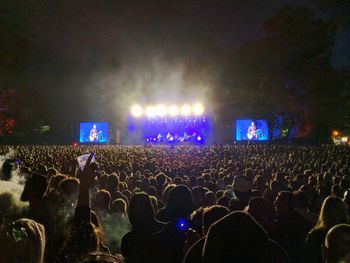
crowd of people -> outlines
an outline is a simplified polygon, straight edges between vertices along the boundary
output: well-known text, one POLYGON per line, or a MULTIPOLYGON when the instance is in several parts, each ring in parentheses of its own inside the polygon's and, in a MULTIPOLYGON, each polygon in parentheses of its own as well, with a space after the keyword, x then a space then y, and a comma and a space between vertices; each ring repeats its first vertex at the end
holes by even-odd
POLYGON ((20 206, 12 193, 4 191, 0 195, 0 262, 118 262, 137 263, 250 262, 350 262, 350 148, 328 145, 310 146, 240 145, 214 146, 180 146, 176 147, 150 146, 0 146, 0 155, 11 152, 9 158, 3 165, 0 185, 6 181, 24 182, 20 198, 27 206, 20 206), (79 163, 76 158, 86 154, 86 163, 79 163))

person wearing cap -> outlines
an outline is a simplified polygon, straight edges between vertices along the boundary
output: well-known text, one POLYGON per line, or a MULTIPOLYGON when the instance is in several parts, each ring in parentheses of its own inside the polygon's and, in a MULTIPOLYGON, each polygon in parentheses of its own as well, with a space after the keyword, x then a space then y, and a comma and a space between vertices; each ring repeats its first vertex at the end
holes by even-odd
POLYGON ((232 199, 230 203, 230 207, 231 211, 241 211, 247 206, 250 199, 252 186, 251 185, 247 177, 243 176, 238 176, 234 179, 233 186, 233 191, 236 197, 236 199, 232 199))

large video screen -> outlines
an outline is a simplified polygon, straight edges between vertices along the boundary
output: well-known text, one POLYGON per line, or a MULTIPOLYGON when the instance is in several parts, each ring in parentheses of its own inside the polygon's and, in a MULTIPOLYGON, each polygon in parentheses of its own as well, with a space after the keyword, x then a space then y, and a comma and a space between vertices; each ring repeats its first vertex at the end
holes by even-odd
POLYGON ((269 139, 269 134, 267 121, 265 120, 241 119, 243 120, 236 120, 236 140, 239 141, 265 141, 269 139))
POLYGON ((80 143, 107 143, 108 141, 108 122, 83 122, 85 123, 80 123, 80 127, 79 140, 80 143))

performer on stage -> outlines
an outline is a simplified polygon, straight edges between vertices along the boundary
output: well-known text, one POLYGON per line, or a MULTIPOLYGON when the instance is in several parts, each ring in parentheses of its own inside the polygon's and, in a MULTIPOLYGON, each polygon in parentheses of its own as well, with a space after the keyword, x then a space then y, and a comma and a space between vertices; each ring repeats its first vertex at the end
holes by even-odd
POLYGON ((249 140, 256 139, 257 139, 257 131, 254 121, 252 121, 250 126, 248 128, 247 136, 249 140))
POLYGON ((98 134, 102 132, 102 131, 97 132, 96 124, 94 124, 92 130, 91 128, 89 138, 90 142, 94 142, 98 141, 99 137, 98 139, 98 134))

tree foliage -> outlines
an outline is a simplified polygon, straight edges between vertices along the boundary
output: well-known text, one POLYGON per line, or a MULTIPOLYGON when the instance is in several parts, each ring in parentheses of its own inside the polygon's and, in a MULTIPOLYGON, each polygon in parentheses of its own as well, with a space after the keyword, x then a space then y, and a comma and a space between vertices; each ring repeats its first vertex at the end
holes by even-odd
POLYGON ((242 114, 247 116, 266 117, 271 117, 275 114, 292 114, 302 126, 314 127, 321 125, 329 127, 338 123, 340 118, 335 118, 334 113, 342 111, 339 99, 342 86, 338 73, 334 70, 331 64, 331 57, 335 34, 335 24, 317 17, 312 10, 288 5, 279 10, 275 15, 266 21, 263 26, 266 35, 242 46, 234 55, 232 73, 236 89, 235 95, 240 97, 236 101, 242 110, 242 114))

